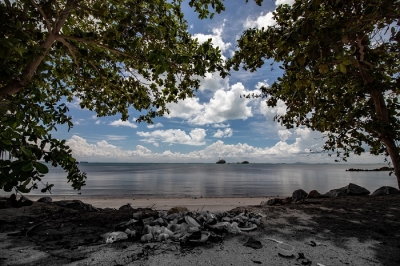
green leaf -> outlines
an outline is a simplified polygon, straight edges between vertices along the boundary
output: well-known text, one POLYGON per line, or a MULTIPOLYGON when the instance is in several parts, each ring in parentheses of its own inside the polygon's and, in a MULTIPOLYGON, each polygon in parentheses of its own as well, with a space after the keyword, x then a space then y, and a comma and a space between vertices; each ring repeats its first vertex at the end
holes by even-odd
POLYGON ((49 171, 48 167, 45 164, 38 162, 35 161, 34 164, 35 167, 38 172, 42 174, 47 174, 49 171))
POLYGON ((30 157, 32 156, 32 152, 24 147, 22 146, 20 146, 21 151, 26 155, 30 157))
POLYGON ((21 169, 22 171, 27 172, 31 171, 33 168, 33 163, 29 161, 24 161, 26 162, 23 162, 21 169))
POLYGON ((340 71, 345 74, 347 73, 347 69, 345 65, 343 63, 339 65, 340 71))

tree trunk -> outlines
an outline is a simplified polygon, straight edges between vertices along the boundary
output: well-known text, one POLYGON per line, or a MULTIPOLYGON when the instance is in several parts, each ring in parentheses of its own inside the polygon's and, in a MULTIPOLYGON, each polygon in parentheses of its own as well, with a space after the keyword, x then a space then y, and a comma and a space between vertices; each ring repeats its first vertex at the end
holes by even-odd
MULTIPOLYGON (((58 35, 62 27, 65 23, 67 19, 71 14, 72 12, 82 0, 68 0, 66 4, 65 9, 61 12, 59 17, 56 22, 54 27, 50 33, 49 31, 46 39, 40 46, 42 50, 44 50, 42 54, 38 56, 29 64, 27 66, 18 78, 10 83, 0 88, 0 95, 12 95, 18 92, 26 86, 33 76, 38 67, 41 63, 55 41, 56 39, 56 35, 58 35)), ((44 19, 48 19, 45 16, 44 19)))
POLYGON ((390 124, 389 115, 383 96, 382 92, 378 89, 370 89, 371 98, 373 99, 375 108, 375 112, 379 125, 377 129, 379 140, 383 142, 391 159, 394 169, 394 173, 396 176, 398 186, 400 190, 400 155, 396 145, 394 136, 395 134, 391 128, 390 124))

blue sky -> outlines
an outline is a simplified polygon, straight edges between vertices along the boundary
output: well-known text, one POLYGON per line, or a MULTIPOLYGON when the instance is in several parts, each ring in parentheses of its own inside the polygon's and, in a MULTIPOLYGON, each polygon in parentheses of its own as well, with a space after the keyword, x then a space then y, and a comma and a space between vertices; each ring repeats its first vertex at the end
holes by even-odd
MULTIPOLYGON (((201 82, 201 87, 196 93, 196 97, 168 105, 171 114, 154 120, 154 126, 143 123, 138 124, 134 121, 140 114, 131 108, 129 121, 122 122, 119 116, 97 118, 94 112, 80 109, 77 101, 68 104, 75 126, 68 132, 63 126, 53 133, 55 137, 66 139, 76 158, 81 161, 100 162, 197 162, 212 163, 223 157, 227 162, 238 162, 246 160, 256 163, 292 163, 296 162, 317 163, 334 163, 334 156, 330 157, 325 153, 309 153, 310 150, 319 151, 323 144, 322 135, 307 128, 285 129, 272 119, 277 114, 285 114, 286 106, 281 101, 276 108, 268 108, 262 99, 246 99, 239 96, 248 93, 257 93, 260 86, 271 84, 282 74, 277 66, 272 72, 267 62, 264 68, 254 73, 241 71, 232 73, 228 78, 223 79, 216 73, 209 73, 201 82)), ((295 0, 266 0, 261 8, 252 1, 246 4, 244 0, 227 0, 225 4, 227 10, 217 15, 211 20, 198 20, 197 15, 188 7, 184 7, 191 34, 201 42, 211 38, 215 46, 219 46, 225 58, 229 58, 236 48, 236 41, 245 29, 251 27, 266 27, 274 24, 271 12, 280 4, 292 4, 295 0)), ((383 163, 383 158, 366 154, 362 156, 353 156, 348 160, 352 163, 383 163)))

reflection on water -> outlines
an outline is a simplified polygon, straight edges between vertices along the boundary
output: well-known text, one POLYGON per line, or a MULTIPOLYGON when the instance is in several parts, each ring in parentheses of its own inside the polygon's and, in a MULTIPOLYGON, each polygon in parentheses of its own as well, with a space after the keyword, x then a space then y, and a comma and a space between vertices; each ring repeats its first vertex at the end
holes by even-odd
MULTIPOLYGON (((86 163, 80 165, 81 170, 87 173, 87 185, 81 190, 82 195, 104 196, 163 197, 183 197, 187 196, 196 197, 214 197, 279 196, 290 196, 294 190, 301 188, 307 191, 315 189, 324 194, 331 189, 345 186, 351 182, 362 186, 372 191, 383 185, 398 187, 394 176, 389 176, 387 172, 345 172, 349 168, 375 169, 385 165, 342 165, 338 164, 326 165, 294 165, 282 164, 278 165, 264 164, 227 164, 223 165, 211 164, 131 164, 101 163, 86 163)), ((50 173, 44 177, 44 181, 55 185, 51 192, 55 195, 75 195, 79 191, 74 191, 67 182, 66 175, 61 168, 50 168, 50 173)), ((31 194, 41 194, 39 189, 31 194)))

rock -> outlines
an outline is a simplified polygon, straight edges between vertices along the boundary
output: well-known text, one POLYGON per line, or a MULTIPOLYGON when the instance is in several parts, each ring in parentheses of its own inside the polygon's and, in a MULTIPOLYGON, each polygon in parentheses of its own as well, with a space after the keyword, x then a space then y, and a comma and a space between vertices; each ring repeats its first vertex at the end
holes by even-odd
POLYGON ((347 195, 369 195, 370 193, 370 191, 362 187, 352 183, 350 183, 347 187, 347 195))
POLYGON ((47 196, 45 197, 43 197, 37 200, 37 202, 49 203, 52 202, 52 198, 47 196))
POLYGON ((324 195, 324 196, 331 197, 350 196, 351 196, 369 195, 370 191, 362 187, 352 183, 348 184, 350 185, 337 189, 335 189, 331 190, 325 194, 324 195))
POLYGON ((133 207, 132 209, 131 204, 127 203, 129 204, 122 205, 119 209, 119 210, 126 211, 133 210, 133 207))
POLYGON ((293 201, 292 197, 287 197, 281 201, 283 202, 281 203, 285 204, 289 204, 293 201))
POLYGON ((303 199, 307 198, 308 194, 303 190, 301 189, 297 189, 299 190, 295 190, 292 194, 292 198, 293 202, 298 202, 296 201, 305 200, 303 199))
POLYGON ((317 190, 314 190, 310 191, 307 197, 310 198, 317 198, 321 197, 321 195, 317 190))
POLYGON ((178 206, 176 207, 172 207, 172 208, 168 210, 168 214, 177 213, 183 212, 187 212, 189 211, 186 207, 178 206))
POLYGON ((52 202, 55 204, 59 206, 70 208, 78 210, 97 211, 99 211, 100 210, 96 208, 89 204, 86 204, 79 200, 60 200, 62 201, 58 201, 52 202))
POLYGON ((259 205, 264 206, 272 206, 280 204, 280 205, 284 204, 282 200, 283 199, 276 198, 272 198, 265 202, 266 201, 261 202, 261 204, 259 205))
POLYGON ((19 205, 22 206, 30 206, 34 203, 26 197, 25 196, 21 196, 21 197, 18 202, 19 205))
POLYGON ((370 195, 375 196, 379 196, 393 194, 399 194, 400 192, 400 190, 397 189, 393 187, 389 186, 382 186, 376 190, 370 195))

